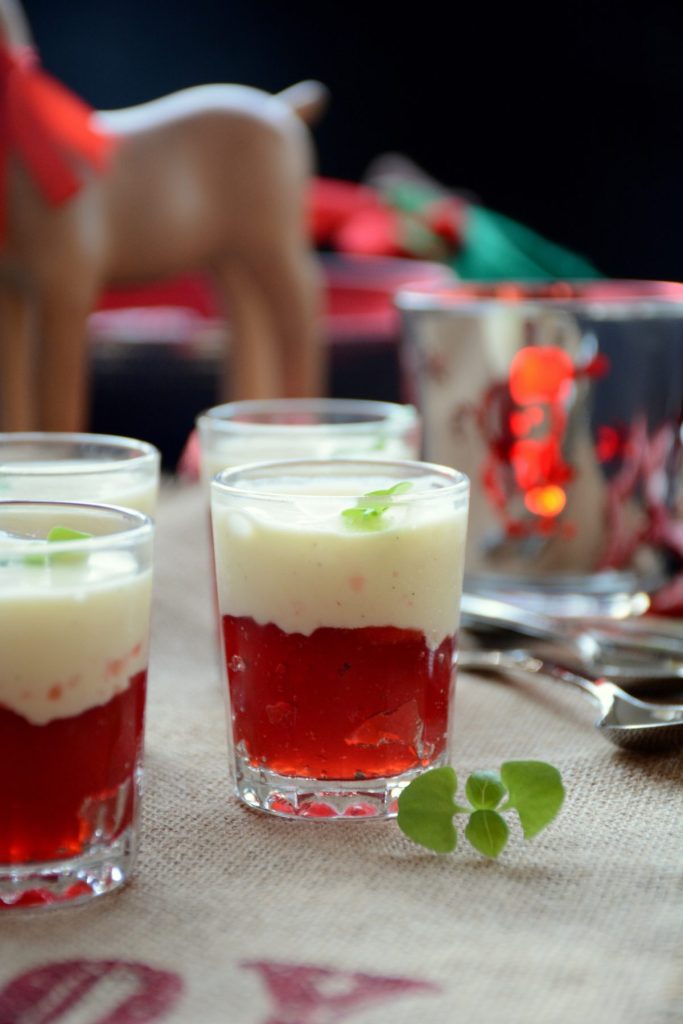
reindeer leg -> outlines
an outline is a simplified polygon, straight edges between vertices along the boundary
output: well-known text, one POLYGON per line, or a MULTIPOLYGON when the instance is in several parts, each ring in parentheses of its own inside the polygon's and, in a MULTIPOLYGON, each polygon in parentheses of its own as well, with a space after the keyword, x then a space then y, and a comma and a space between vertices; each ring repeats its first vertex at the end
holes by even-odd
POLYGON ((224 360, 222 394, 222 399, 266 398, 283 395, 283 386, 277 353, 273 353, 274 331, 257 283, 253 281, 244 268, 226 262, 216 273, 217 280, 225 296, 230 321, 229 358, 224 360))
POLYGON ((321 337, 321 296, 319 271, 313 259, 304 247, 284 247, 260 253, 251 268, 255 291, 259 294, 264 315, 270 323, 272 356, 279 369, 279 391, 286 396, 320 395, 324 388, 325 366, 325 354, 321 337))
POLYGON ((267 398, 278 394, 276 371, 270 358, 270 326, 262 311, 258 295, 248 275, 236 265, 227 262, 214 271, 220 289, 224 296, 229 318, 229 344, 227 356, 223 361, 223 377, 221 389, 221 399, 267 398))
POLYGON ((87 346, 86 323, 95 293, 95 288, 80 288, 78 295, 52 291, 45 296, 40 313, 40 360, 38 373, 40 422, 41 429, 49 431, 84 431, 87 427, 89 408, 89 363, 87 346))
POLYGON ((229 368, 229 391, 231 399, 316 395, 322 393, 324 355, 318 332, 319 293, 318 272, 313 261, 303 249, 297 252, 285 249, 252 252, 252 258, 239 264, 225 262, 216 274, 227 298, 232 329, 229 368))
POLYGON ((31 312, 28 294, 13 287, 3 287, 0 291, 0 422, 2 429, 10 431, 33 430, 37 427, 31 323, 31 312))
POLYGON ((318 269, 310 250, 305 224, 305 201, 310 161, 308 138, 298 120, 283 120, 277 133, 270 128, 255 132, 249 150, 241 154, 241 171, 234 185, 236 209, 232 218, 229 245, 223 253, 222 278, 230 302, 234 323, 231 351, 234 398, 266 393, 291 397, 321 394, 324 378, 324 354, 320 336, 320 293, 318 269))

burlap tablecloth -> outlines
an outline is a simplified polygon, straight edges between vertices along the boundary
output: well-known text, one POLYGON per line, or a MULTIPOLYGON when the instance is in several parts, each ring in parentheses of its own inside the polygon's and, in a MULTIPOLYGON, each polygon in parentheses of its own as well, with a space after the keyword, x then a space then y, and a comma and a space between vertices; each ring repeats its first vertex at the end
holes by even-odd
POLYGON ((139 1024, 152 1021, 251 1024, 407 1024, 411 1022, 506 1024, 596 1022, 603 1024, 661 1024, 683 1020, 683 758, 643 758, 619 753, 593 730, 594 709, 581 696, 540 681, 513 684, 461 675, 457 696, 456 767, 460 775, 516 757, 547 759, 561 768, 568 791, 561 817, 536 839, 526 844, 516 831, 498 863, 485 861, 465 843, 454 855, 436 856, 408 842, 394 822, 292 823, 271 819, 240 807, 228 788, 222 701, 214 654, 205 509, 198 489, 170 488, 162 496, 158 527, 142 846, 136 877, 122 892, 77 908, 27 914, 7 913, 0 918, 0 1024, 139 1024))

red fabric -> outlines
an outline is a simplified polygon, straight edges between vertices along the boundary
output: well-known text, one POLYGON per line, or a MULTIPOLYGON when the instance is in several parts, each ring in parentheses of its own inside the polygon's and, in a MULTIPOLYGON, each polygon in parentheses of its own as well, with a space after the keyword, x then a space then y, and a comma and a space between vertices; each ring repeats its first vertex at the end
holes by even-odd
POLYGON ((315 178, 311 184, 308 196, 308 222, 310 237, 317 246, 334 246, 337 233, 350 218, 368 210, 371 213, 380 207, 379 197, 371 188, 342 180, 327 178, 315 178))
POLYGON ((408 211, 394 204, 390 198, 370 187, 336 179, 316 178, 312 182, 308 198, 308 222, 310 235, 315 245, 332 248, 344 253, 390 257, 435 258, 441 259, 460 248, 464 231, 467 203, 455 196, 438 197, 431 201, 426 200, 417 207, 408 211))
POLYGON ((146 283, 136 286, 121 286, 109 288, 101 295, 97 305, 97 310, 122 310, 163 306, 190 309, 206 319, 215 319, 223 313, 214 287, 207 275, 197 274, 187 274, 168 280, 146 283))
POLYGON ((7 166, 9 154, 16 153, 45 200, 53 206, 63 203, 79 191, 82 181, 72 157, 80 157, 99 173, 106 167, 113 145, 113 138, 95 125, 91 108, 40 67, 35 54, 29 47, 11 48, 0 44, 0 239, 4 239, 7 217, 7 166))
POLYGON ((369 256, 400 257, 407 254, 401 240, 401 221, 397 212, 387 207, 378 206, 373 209, 362 209, 349 216, 345 223, 339 226, 335 238, 336 248, 342 252, 369 256))
POLYGON ((428 227, 445 241, 454 252, 462 245, 465 230, 467 210, 467 202, 453 195, 436 200, 428 206, 425 212, 425 220, 428 227))

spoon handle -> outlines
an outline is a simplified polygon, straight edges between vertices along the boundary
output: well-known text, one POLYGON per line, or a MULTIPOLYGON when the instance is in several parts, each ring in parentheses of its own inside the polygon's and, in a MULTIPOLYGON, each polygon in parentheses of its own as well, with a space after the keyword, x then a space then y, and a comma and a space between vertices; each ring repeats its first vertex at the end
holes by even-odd
POLYGON ((599 684, 556 663, 536 657, 533 652, 520 649, 504 650, 468 650, 460 651, 458 657, 458 666, 466 671, 491 673, 515 671, 549 676, 583 691, 603 708, 608 707, 604 697, 611 696, 618 688, 614 684, 603 682, 599 684))
POLYGON ((475 632, 503 630, 534 639, 571 645, 578 653, 594 655, 600 651, 622 657, 627 664, 629 659, 646 656, 666 657, 671 665, 683 666, 683 638, 653 628, 636 619, 627 623, 616 620, 566 620, 521 607, 512 603, 465 591, 461 598, 461 620, 464 627, 475 632))
POLYGON ((523 635, 545 640, 553 640, 565 631, 563 623, 541 613, 523 608, 511 603, 465 591, 461 597, 461 621, 463 626, 476 630, 481 628, 509 630, 523 635))

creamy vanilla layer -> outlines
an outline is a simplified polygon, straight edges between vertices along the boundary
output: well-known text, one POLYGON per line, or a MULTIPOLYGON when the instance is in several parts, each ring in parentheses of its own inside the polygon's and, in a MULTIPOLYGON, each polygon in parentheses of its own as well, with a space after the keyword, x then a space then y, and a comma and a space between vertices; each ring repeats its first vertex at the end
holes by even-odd
POLYGON ((21 473, 15 464, 0 465, 0 498, 15 500, 44 500, 90 502, 115 505, 136 510, 153 517, 155 513, 157 497, 157 480, 145 478, 140 471, 126 470, 99 474, 91 463, 89 471, 85 472, 83 460, 31 462, 30 473, 21 473))
POLYGON ((418 455, 414 445, 399 437, 382 437, 378 429, 372 432, 351 434, 346 438, 318 433, 315 428, 282 427, 280 435, 214 438, 209 445, 205 440, 201 447, 201 472, 203 484, 207 489, 212 478, 222 470, 249 463, 283 460, 316 458, 323 459, 356 457, 361 458, 378 458, 390 460, 415 459, 418 455))
POLYGON ((295 506, 278 502, 254 502, 238 509, 213 501, 214 540, 221 614, 250 617, 260 624, 273 623, 285 632, 309 635, 319 627, 356 628, 371 626, 390 626, 421 631, 432 650, 456 630, 458 624, 466 528, 466 509, 438 496, 420 503, 395 504, 382 515, 383 529, 375 531, 358 531, 349 527, 341 514, 354 500, 328 497, 317 499, 307 497, 295 506))
POLYGON ((3 565, 0 556, 0 703, 37 725, 78 714, 91 707, 104 704, 128 686, 131 677, 147 667, 152 572, 140 573, 130 552, 94 552, 86 558, 40 565, 21 564, 3 565))

